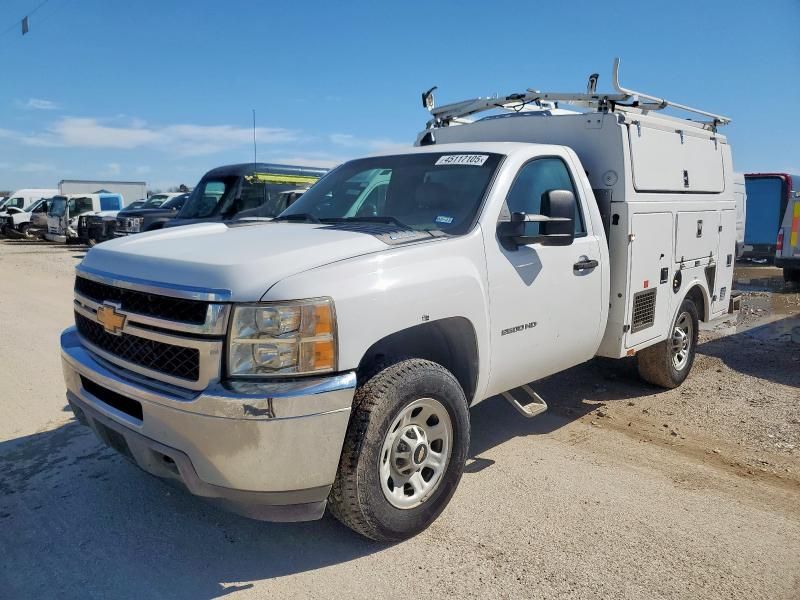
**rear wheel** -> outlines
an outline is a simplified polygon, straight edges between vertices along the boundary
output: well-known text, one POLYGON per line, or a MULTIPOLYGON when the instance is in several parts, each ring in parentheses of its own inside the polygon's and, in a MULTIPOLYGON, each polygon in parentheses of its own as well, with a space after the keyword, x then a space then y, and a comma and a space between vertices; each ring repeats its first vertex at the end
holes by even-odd
POLYGON ((691 369, 694 360, 699 328, 699 319, 697 309, 693 301, 684 299, 677 314, 668 339, 640 351, 637 356, 637 363, 640 376, 647 382, 669 389, 677 387, 685 380, 691 369))
POLYGON ((381 370, 357 390, 336 480, 330 495, 329 506, 334 516, 356 532, 378 541, 397 541, 413 536, 428 527, 448 504, 460 480, 468 451, 470 430, 467 403, 463 390, 453 375, 441 365, 421 359, 408 359, 381 370))

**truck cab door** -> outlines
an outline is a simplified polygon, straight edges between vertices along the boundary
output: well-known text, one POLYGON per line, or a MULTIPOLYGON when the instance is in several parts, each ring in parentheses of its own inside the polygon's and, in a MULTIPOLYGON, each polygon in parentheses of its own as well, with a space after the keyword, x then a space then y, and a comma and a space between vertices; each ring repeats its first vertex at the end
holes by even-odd
MULTIPOLYGON (((571 168, 570 156, 549 156, 532 159, 520 167, 510 188, 498 219, 503 222, 511 213, 541 214, 542 196, 552 190, 569 190, 575 195, 575 238, 570 245, 547 245, 540 241, 514 247, 508 245, 493 231, 485 231, 489 287, 492 355, 488 393, 492 395, 563 370, 592 358, 596 351, 604 329, 603 317, 608 313, 603 310, 602 285, 603 270, 609 267, 601 263, 600 243, 605 243, 592 229, 587 209, 587 193, 571 168)), ((525 236, 537 236, 541 223, 526 223, 525 236)))

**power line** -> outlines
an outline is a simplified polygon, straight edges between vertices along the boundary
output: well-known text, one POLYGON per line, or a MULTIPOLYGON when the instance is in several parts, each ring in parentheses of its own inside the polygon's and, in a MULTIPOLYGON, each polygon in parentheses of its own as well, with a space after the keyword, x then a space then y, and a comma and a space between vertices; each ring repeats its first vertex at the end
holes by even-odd
POLYGON ((24 19, 28 18, 34 14, 51 0, 44 0, 32 10, 26 13, 24 16, 13 23, 7 28, 1 32, 0 31, 0 36, 10 32, 15 28, 19 26, 24 20, 24 19))

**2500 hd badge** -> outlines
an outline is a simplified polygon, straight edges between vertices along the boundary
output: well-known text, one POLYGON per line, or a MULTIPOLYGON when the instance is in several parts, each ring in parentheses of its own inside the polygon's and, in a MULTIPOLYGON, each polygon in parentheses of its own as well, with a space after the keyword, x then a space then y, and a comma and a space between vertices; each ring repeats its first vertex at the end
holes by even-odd
POLYGON ((503 336, 514 333, 533 328, 538 324, 535 322, 530 322, 525 324, 512 327, 501 330, 501 336, 503 336))

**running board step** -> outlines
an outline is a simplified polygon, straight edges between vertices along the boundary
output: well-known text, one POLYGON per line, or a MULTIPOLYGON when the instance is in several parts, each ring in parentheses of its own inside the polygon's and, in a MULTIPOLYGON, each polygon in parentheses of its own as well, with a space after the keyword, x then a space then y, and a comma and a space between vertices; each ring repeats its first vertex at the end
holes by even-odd
POLYGON ((503 392, 502 395, 520 414, 527 418, 532 418, 546 411, 548 406, 544 399, 540 396, 526 384, 518 388, 524 391, 530 400, 527 404, 523 405, 513 396, 511 392, 503 392))

